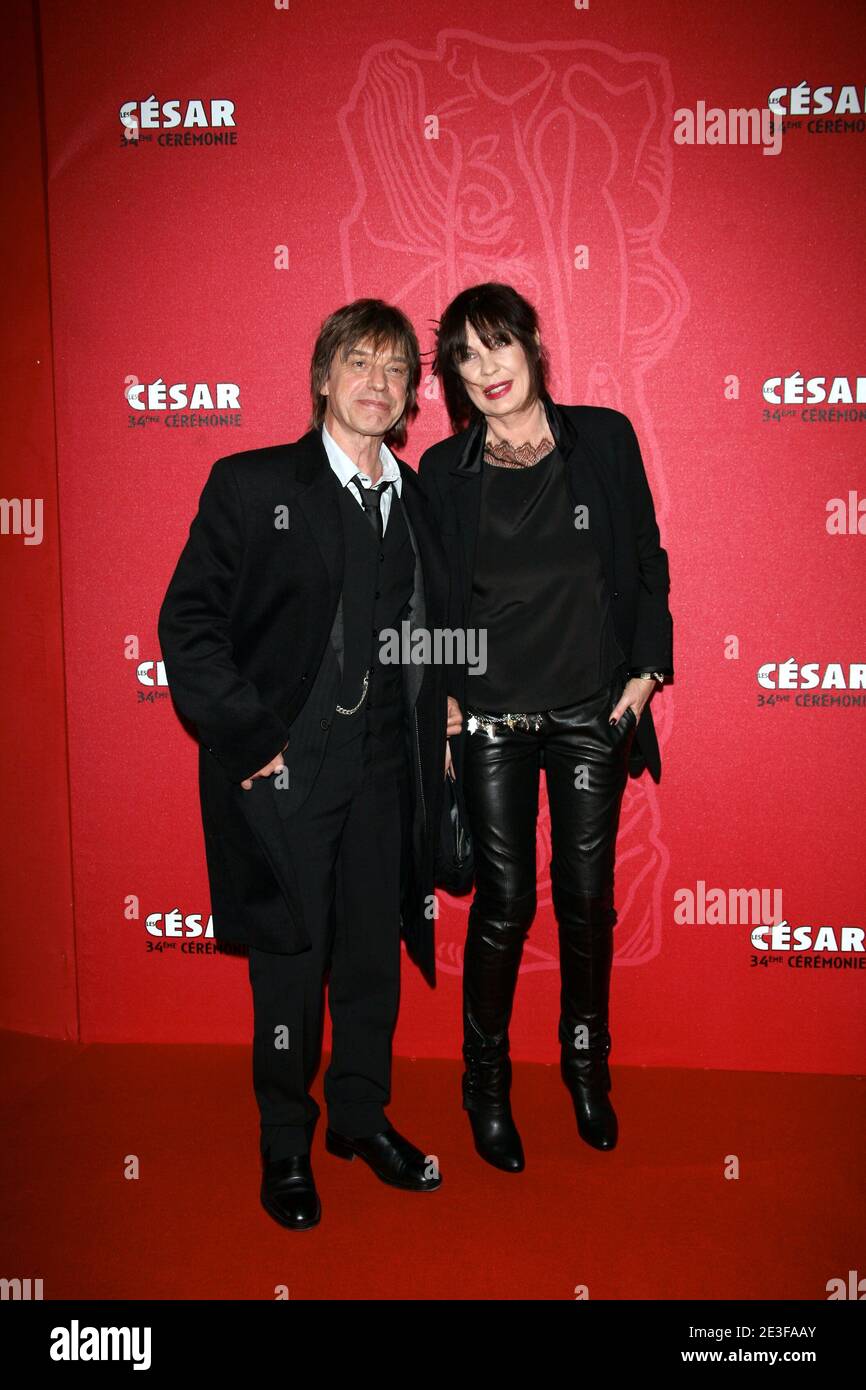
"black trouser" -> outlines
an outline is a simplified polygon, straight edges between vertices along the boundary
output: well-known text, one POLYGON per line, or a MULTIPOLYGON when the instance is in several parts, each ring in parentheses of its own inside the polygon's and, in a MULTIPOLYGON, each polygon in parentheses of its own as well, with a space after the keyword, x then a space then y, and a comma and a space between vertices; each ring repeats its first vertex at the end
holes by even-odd
POLYGON ((400 741, 384 744, 363 735, 346 745, 328 749, 308 800, 285 822, 313 949, 296 956, 250 950, 249 969, 254 1005, 253 1078, 260 1113, 262 1154, 273 1159, 307 1151, 320 1108, 308 1091, 319 1062, 322 1036, 324 978, 330 966, 329 1005, 332 1023, 332 1058, 323 1083, 330 1127, 354 1139, 385 1129, 384 1107, 390 1101, 391 1043, 398 1010, 400 974, 400 903, 409 810, 409 773, 401 730, 400 741))
MULTIPOLYGON (((479 729, 465 738, 464 781, 468 820, 474 838, 476 889, 470 911, 464 961, 464 1043, 492 1043, 507 1052, 507 1033, 524 942, 536 912, 536 833, 540 766, 545 767, 552 839, 551 879, 554 910, 558 924, 561 981, 560 1042, 569 1065, 605 1061, 609 1050, 608 1001, 616 914, 613 903, 615 843, 636 720, 630 710, 615 727, 607 721, 625 686, 621 669, 599 692, 584 701, 545 713, 538 731, 499 726, 493 737, 479 729)), ((470 678, 467 689, 467 719, 472 711, 470 678)))

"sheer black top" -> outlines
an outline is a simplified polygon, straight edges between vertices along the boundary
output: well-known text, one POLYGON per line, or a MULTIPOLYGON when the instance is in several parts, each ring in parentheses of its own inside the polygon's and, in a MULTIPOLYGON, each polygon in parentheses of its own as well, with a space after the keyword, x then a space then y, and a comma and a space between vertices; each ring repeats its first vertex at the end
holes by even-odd
POLYGON ((614 633, 608 589, 590 527, 578 528, 566 478, 565 461, 556 447, 533 466, 512 469, 483 461, 482 491, 469 626, 487 629, 487 671, 467 679, 466 697, 468 708, 492 713, 535 712, 563 707, 591 696, 611 680, 617 667, 627 664, 614 633))

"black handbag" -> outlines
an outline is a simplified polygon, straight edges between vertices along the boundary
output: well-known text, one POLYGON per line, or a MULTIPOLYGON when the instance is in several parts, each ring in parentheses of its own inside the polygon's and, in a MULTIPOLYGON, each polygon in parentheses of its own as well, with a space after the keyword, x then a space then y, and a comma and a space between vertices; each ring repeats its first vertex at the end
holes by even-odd
POLYGON ((435 861, 435 886, 441 888, 451 896, 463 896, 471 892, 474 882, 474 859, 472 841, 467 818, 464 798, 459 782, 446 773, 443 797, 439 839, 435 861))

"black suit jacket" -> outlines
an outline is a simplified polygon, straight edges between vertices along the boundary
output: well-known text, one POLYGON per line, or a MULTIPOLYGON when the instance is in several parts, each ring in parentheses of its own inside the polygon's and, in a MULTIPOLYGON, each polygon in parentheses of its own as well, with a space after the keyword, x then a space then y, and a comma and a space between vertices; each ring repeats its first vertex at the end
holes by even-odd
MULTIPOLYGON (((199 788, 216 937, 289 954, 310 948, 283 820, 303 806, 321 763, 339 683, 342 658, 341 619, 344 549, 341 512, 320 430, 312 429, 296 442, 237 453, 216 460, 202 491, 198 509, 159 612, 158 632, 170 693, 199 741, 199 788), (278 789, 272 778, 256 779, 248 792, 239 786, 287 746, 288 789, 278 789), (322 709, 304 709, 323 660, 331 677, 320 686, 322 709)), ((434 852, 438 834, 444 769, 446 697, 443 667, 403 665, 404 705, 412 752, 412 852, 402 923, 408 950, 430 980, 434 975, 432 896, 434 852)), ((433 516, 414 471, 399 460, 403 506, 416 558, 410 627, 444 627, 450 602, 447 565, 433 516)))
MULTIPOLYGON (((545 394, 543 401, 553 439, 565 459, 571 502, 588 506, 590 521, 589 533, 598 549, 611 598, 615 633, 632 670, 658 671, 673 676, 673 624, 668 602, 670 584, 667 552, 661 546, 653 502, 634 429, 624 413, 605 407, 561 405, 545 394)), ((450 627, 465 627, 471 596, 481 496, 482 456, 486 433, 485 418, 480 415, 465 430, 429 448, 420 459, 419 478, 437 516, 452 572, 450 627)), ((636 776, 647 767, 655 782, 660 780, 661 762, 650 702, 644 707, 631 748, 630 773, 636 776)), ((464 706, 471 693, 471 680, 463 666, 448 672, 449 692, 464 706)), ((457 749, 466 735, 465 724, 457 749)))

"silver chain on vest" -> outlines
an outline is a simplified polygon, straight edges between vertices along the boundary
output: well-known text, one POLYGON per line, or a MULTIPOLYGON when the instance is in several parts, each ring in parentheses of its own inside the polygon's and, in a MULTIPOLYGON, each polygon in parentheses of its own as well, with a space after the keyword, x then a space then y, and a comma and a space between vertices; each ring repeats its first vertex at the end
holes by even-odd
POLYGON ((345 708, 338 704, 336 706, 336 712, 345 715, 350 715, 356 712, 362 705, 367 693, 369 683, 370 669, 365 672, 363 679, 363 688, 361 697, 357 704, 351 708, 345 708))

